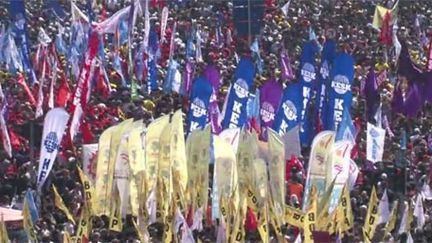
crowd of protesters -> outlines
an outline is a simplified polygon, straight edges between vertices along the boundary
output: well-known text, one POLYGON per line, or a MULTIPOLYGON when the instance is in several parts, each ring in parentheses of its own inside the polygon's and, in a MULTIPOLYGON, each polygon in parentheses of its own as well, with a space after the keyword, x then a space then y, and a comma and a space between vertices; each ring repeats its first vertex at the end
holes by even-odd
MULTIPOLYGON (((413 199, 431 179, 432 142, 430 138, 432 131, 432 106, 426 103, 415 117, 408 118, 391 110, 392 93, 398 79, 396 61, 384 53, 391 52, 378 41, 379 31, 372 28, 371 24, 376 4, 391 7, 394 1, 364 0, 324 0, 318 1, 292 0, 286 16, 280 9, 287 1, 266 0, 263 26, 258 36, 264 71, 255 78, 253 87, 257 88, 271 76, 279 80, 278 53, 283 45, 288 51, 295 71, 297 67, 302 44, 309 39, 309 27, 313 28, 320 42, 327 38, 337 39, 339 49, 352 54, 356 63, 351 115, 359 130, 354 160, 361 170, 351 196, 355 224, 353 229, 343 237, 342 242, 363 242, 362 231, 372 186, 376 186, 379 198, 386 189, 391 206, 396 199, 401 202, 413 199), (384 156, 383 161, 373 164, 366 160, 366 131, 365 99, 360 90, 360 83, 364 80, 369 69, 375 63, 377 69, 387 69, 388 77, 379 87, 383 112, 387 117, 393 136, 386 136, 384 156)), ((177 94, 166 94, 161 91, 146 93, 144 86, 139 91, 139 99, 131 101, 131 90, 126 87, 121 87, 120 78, 112 68, 108 68, 108 75, 113 88, 108 96, 93 91, 85 119, 89 125, 72 143, 63 144, 48 181, 56 186, 72 214, 77 217, 83 204, 83 190, 75 166, 81 164, 81 144, 86 143, 97 143, 99 135, 108 127, 126 118, 143 118, 148 121, 181 108, 186 112, 189 101, 177 94)), ((166 4, 169 8, 167 40, 171 34, 170 23, 177 20, 175 56, 183 69, 185 64, 186 36, 193 20, 205 34, 202 45, 203 61, 196 63, 198 73, 209 63, 215 63, 220 70, 223 82, 218 96, 219 104, 223 103, 236 66, 235 55, 249 54, 248 37, 237 37, 232 18, 232 1, 150 1, 151 24, 159 28, 162 7, 166 4), (216 46, 214 29, 220 12, 223 17, 222 33, 232 32, 232 40, 226 40, 222 47, 216 46)), ((43 119, 35 119, 35 109, 24 89, 17 81, 17 75, 10 73, 3 66, 0 72, 1 85, 8 100, 7 121, 13 152, 12 158, 8 158, 6 152, 0 150, 0 206, 21 209, 24 194, 29 187, 35 189, 43 119)), ((409 1, 400 0, 398 15, 398 39, 407 44, 414 62, 421 66, 427 61, 427 47, 419 35, 418 27, 427 36, 431 32, 432 2, 427 0, 409 1), (420 19, 420 26, 415 23, 420 19)), ((66 29, 65 36, 67 40, 71 14, 69 1, 59 1, 67 15, 61 20, 46 7, 46 1, 26 0, 27 21, 32 53, 34 53, 40 26, 54 41, 60 25, 66 29)), ((35 226, 39 242, 61 242, 65 231, 73 235, 75 228, 54 205, 52 193, 48 189, 41 199, 40 219, 35 226)), ((287 204, 300 207, 309 153, 309 148, 305 147, 301 156, 292 162, 287 173, 287 204)), ((93 217, 90 242, 137 242, 138 237, 129 217, 125 221, 123 231, 118 233, 109 230, 107 226, 108 219, 104 217, 93 217)), ((426 222, 422 228, 411 226, 411 234, 415 242, 432 242, 432 201, 424 200, 426 222)), ((126 1, 97 1, 93 9, 96 21, 104 16, 108 16, 130 3, 126 1)), ((166 42, 161 47, 161 58, 157 66, 159 82, 165 79, 169 46, 166 42)), ((193 232, 204 242, 216 242, 215 226, 206 226, 202 232, 193 232)), ((250 242, 259 242, 259 235, 253 222, 246 220, 246 239, 250 242)), ((144 29, 144 21, 138 18, 132 45, 137 49, 144 29)), ((155 224, 148 228, 154 242, 161 241, 163 226, 155 224)), ((406 242, 406 233, 399 235, 396 231, 392 235, 385 236, 386 242, 406 242)), ((8 25, 7 3, 1 2, 0 7, 0 23, 8 25)), ((298 231, 288 225, 284 230, 288 243, 294 241, 298 231)), ((383 239, 382 224, 377 227, 376 239, 383 239)), ((60 57, 64 71, 70 68, 64 57, 60 57)), ((30 88, 36 98, 38 87, 35 83, 30 88)), ((73 91, 75 81, 68 79, 69 85, 73 91)), ((85 4, 77 0, 77 5, 85 9, 85 4)), ((398 213, 397 223, 401 221, 402 213, 398 213)), ((14 234, 13 227, 10 231, 10 239, 14 234)), ((111 55, 107 47, 107 56, 111 55)))

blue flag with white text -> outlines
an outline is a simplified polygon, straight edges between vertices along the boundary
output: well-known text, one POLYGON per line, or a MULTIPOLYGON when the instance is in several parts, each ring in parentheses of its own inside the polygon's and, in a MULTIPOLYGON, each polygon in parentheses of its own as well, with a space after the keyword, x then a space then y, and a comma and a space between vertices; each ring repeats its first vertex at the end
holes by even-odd
POLYGON ((330 86, 328 90, 328 95, 326 121, 324 125, 324 129, 329 130, 336 130, 343 117, 344 110, 350 111, 352 100, 352 92, 351 87, 354 76, 354 61, 351 55, 344 53, 338 53, 334 60, 330 75, 330 86))
POLYGON ((316 40, 312 40, 307 42, 303 46, 302 51, 300 59, 300 70, 299 81, 301 86, 302 102, 301 112, 299 121, 301 122, 300 137, 302 145, 309 145, 311 141, 313 134, 313 129, 311 115, 309 111, 309 104, 312 97, 312 88, 314 84, 316 79, 315 56, 319 49, 316 40))
POLYGON ((247 121, 247 104, 249 96, 250 87, 252 86, 255 74, 255 70, 254 65, 251 59, 243 57, 238 64, 234 76, 235 80, 230 89, 229 95, 227 98, 225 113, 225 115, 222 122, 222 126, 224 129, 229 128, 233 128, 242 127, 247 121))
POLYGON ((303 97, 301 91, 301 84, 297 82, 298 83, 290 83, 284 90, 282 99, 274 121, 272 126, 273 130, 277 132, 281 136, 297 125, 300 121, 302 103, 303 97))
POLYGON ((189 110, 187 116, 187 134, 189 134, 194 130, 199 129, 203 129, 207 123, 209 111, 208 110, 210 102, 210 97, 213 91, 213 88, 209 80, 208 80, 203 77, 199 77, 193 82, 191 94, 190 99, 190 105, 189 110))

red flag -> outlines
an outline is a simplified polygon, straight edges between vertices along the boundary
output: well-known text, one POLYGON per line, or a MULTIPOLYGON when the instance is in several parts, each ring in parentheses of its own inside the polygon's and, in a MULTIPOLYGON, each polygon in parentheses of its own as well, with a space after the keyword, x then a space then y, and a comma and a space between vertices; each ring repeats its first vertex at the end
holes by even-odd
POLYGON ((94 142, 94 138, 95 138, 94 134, 92 133, 90 124, 87 122, 83 122, 81 125, 80 129, 82 134, 83 144, 88 144, 94 142))
POLYGON ((71 91, 68 83, 64 74, 65 73, 61 73, 61 83, 58 92, 56 102, 58 107, 65 107, 71 97, 71 91))
POLYGON ((383 23, 380 34, 379 39, 382 44, 390 46, 391 44, 392 46, 392 26, 390 25, 391 21, 391 16, 390 12, 387 12, 384 17, 383 23))
POLYGON ((248 208, 247 211, 245 223, 245 228, 246 226, 247 231, 252 232, 250 231, 255 231, 257 228, 257 221, 256 217, 251 208, 248 208))
POLYGON ((17 83, 23 87, 29 99, 30 103, 34 106, 36 105, 36 102, 34 97, 32 93, 24 79, 24 77, 20 72, 17 76, 17 83))
POLYGON ((76 134, 80 126, 82 116, 87 105, 87 102, 90 95, 90 91, 89 87, 93 72, 92 67, 94 63, 94 59, 98 51, 99 44, 99 40, 98 33, 95 31, 91 33, 89 41, 89 46, 85 55, 84 65, 81 69, 80 75, 75 89, 74 95, 71 106, 70 111, 73 115, 70 127, 70 131, 71 141, 76 134))

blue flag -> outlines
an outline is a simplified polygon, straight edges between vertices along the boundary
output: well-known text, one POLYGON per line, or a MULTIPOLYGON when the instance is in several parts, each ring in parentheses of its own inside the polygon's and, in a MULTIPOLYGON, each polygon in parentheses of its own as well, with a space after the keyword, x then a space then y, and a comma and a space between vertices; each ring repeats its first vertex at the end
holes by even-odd
POLYGON ((157 70, 155 57, 150 57, 148 61, 148 75, 147 80, 148 78, 147 87, 149 95, 152 91, 154 91, 158 89, 157 80, 157 70))
POLYGON ((200 129, 204 128, 208 119, 208 113, 209 115, 208 109, 210 101, 210 97, 213 91, 213 88, 209 80, 205 79, 204 76, 196 79, 193 83, 190 99, 190 105, 189 110, 187 116, 187 134, 190 134, 193 130, 200 129))
POLYGON ((335 140, 336 142, 342 140, 352 142, 350 143, 355 144, 356 130, 353 123, 351 118, 350 111, 347 109, 343 111, 343 114, 341 122, 339 124, 338 131, 337 129, 335 140))
POLYGON ((28 204, 29 210, 30 208, 30 213, 33 224, 35 224, 38 219, 39 219, 39 215, 38 210, 35 203, 32 191, 31 190, 27 190, 25 197, 26 197, 28 204))
POLYGON ((31 84, 38 80, 37 79, 31 63, 30 58, 29 39, 27 33, 26 17, 25 10, 25 5, 23 0, 10 0, 9 7, 9 11, 11 22, 13 23, 11 29, 14 35, 15 42, 19 50, 23 65, 23 67, 27 77, 31 80, 31 84))
POLYGON ((249 96, 249 90, 252 85, 255 74, 255 69, 253 64, 250 58, 243 57, 238 64, 234 75, 235 81, 231 86, 227 99, 225 113, 222 123, 222 128, 233 128, 242 127, 246 123, 247 119, 247 103, 249 96))
POLYGON ((302 103, 303 97, 301 92, 301 88, 302 88, 300 83, 291 83, 284 89, 283 94, 282 100, 273 123, 272 128, 281 135, 281 136, 294 127, 298 124, 300 120, 302 103))
POLYGON ((301 143, 305 145, 309 145, 311 141, 313 135, 313 131, 312 120, 310 117, 309 106, 310 99, 312 98, 312 88, 314 83, 316 79, 315 60, 315 55, 319 50, 317 43, 314 39, 305 43, 302 49, 300 60, 300 70, 299 81, 301 86, 302 102, 301 111, 299 119, 301 123, 300 135, 301 143))
POLYGON ((324 127, 327 130, 336 130, 336 129, 341 121, 345 110, 350 111, 352 100, 352 92, 351 87, 354 75, 354 61, 350 54, 344 53, 339 53, 335 58, 333 64, 330 75, 331 79, 330 86, 328 89, 328 96, 326 120, 324 127))
POLYGON ((323 104, 326 104, 328 83, 329 83, 329 77, 331 68, 334 58, 336 54, 336 41, 329 39, 324 44, 324 45, 321 57, 321 65, 320 70, 318 76, 318 81, 315 86, 315 91, 316 97, 315 104, 315 115, 317 115, 321 125, 324 124, 324 119, 326 116, 326 107, 328 107, 323 104))
POLYGON ((248 120, 254 118, 255 118, 258 123, 259 123, 260 119, 259 120, 260 101, 260 91, 258 88, 255 93, 256 94, 250 94, 247 104, 247 116, 248 120))

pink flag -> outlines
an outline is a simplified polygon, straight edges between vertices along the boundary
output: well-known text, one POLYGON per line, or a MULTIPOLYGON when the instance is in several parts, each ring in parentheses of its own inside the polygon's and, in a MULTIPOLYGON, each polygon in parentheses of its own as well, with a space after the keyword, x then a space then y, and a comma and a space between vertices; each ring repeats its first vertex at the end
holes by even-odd
POLYGON ((428 58, 426 67, 427 71, 431 71, 432 69, 432 38, 430 38, 430 41, 428 51, 427 58, 428 58))

